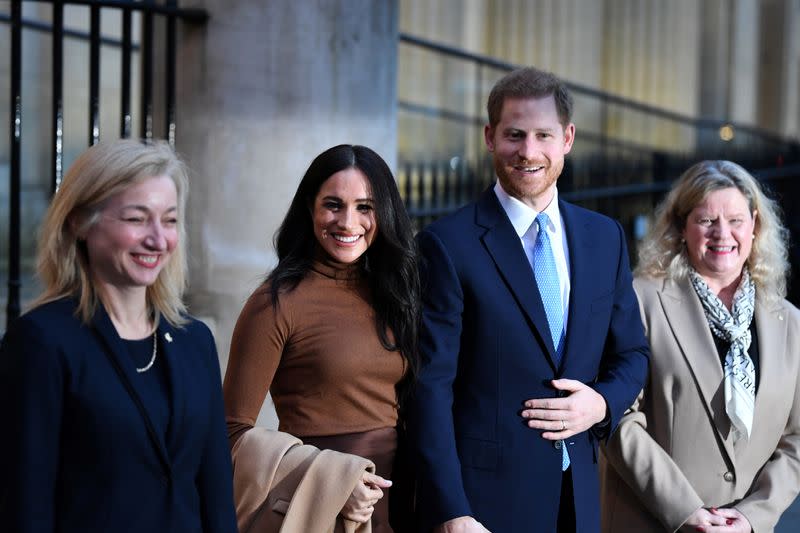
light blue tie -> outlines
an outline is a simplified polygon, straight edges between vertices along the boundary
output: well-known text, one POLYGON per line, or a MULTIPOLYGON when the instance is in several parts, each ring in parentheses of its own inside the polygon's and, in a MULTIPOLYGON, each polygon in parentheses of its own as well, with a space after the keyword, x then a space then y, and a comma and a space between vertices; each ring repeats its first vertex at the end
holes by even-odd
MULTIPOLYGON (((564 322, 559 277, 547 229, 549 219, 545 212, 540 212, 535 219, 538 226, 538 231, 534 246, 534 274, 546 314, 555 352, 554 362, 556 366, 560 365, 564 334, 564 322)), ((570 461, 566 443, 561 441, 562 455, 562 472, 568 468, 570 461)))

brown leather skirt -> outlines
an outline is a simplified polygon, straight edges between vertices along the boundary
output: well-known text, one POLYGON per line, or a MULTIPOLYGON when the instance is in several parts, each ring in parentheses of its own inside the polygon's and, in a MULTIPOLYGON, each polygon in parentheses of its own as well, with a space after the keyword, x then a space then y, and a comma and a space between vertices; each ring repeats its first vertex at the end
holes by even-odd
MULTIPOLYGON (((377 474, 387 479, 392 479, 392 467, 397 447, 397 433, 395 428, 381 428, 364 432, 320 437, 302 437, 303 442, 317 447, 357 455, 371 460, 375 465, 377 474)), ((389 506, 388 506, 391 489, 383 489, 384 495, 376 505, 371 522, 373 533, 394 533, 389 523, 389 506)))

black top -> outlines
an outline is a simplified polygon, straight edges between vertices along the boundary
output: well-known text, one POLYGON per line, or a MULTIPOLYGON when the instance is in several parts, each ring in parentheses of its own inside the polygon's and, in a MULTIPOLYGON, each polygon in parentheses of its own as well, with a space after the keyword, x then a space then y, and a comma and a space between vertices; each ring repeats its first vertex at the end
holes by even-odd
MULTIPOLYGON (((156 428, 163 437, 169 429, 171 415, 169 395, 170 389, 163 349, 159 340, 158 352, 153 366, 145 372, 137 373, 134 384, 156 428)), ((135 340, 122 339, 137 369, 146 367, 152 358, 153 342, 153 336, 149 336, 143 339, 135 340)))

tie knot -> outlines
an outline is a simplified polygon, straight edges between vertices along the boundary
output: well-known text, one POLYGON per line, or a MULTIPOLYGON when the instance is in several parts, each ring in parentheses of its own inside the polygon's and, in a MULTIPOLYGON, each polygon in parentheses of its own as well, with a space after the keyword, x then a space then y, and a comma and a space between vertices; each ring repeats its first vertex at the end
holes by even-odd
POLYGON ((549 223, 549 218, 547 214, 541 211, 535 218, 535 222, 537 223, 539 231, 544 231, 549 223))

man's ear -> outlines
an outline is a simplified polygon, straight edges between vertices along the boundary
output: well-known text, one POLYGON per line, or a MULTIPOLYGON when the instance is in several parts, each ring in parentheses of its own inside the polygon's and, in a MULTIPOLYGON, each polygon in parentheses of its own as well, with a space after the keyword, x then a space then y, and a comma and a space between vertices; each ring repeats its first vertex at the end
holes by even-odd
POLYGON ((484 128, 484 134, 485 142, 489 152, 494 152, 494 138, 493 140, 494 133, 494 129, 490 124, 486 124, 484 128))
POLYGON ((569 123, 564 129, 564 153, 565 155, 570 152, 575 138, 575 127, 573 123, 569 123))

